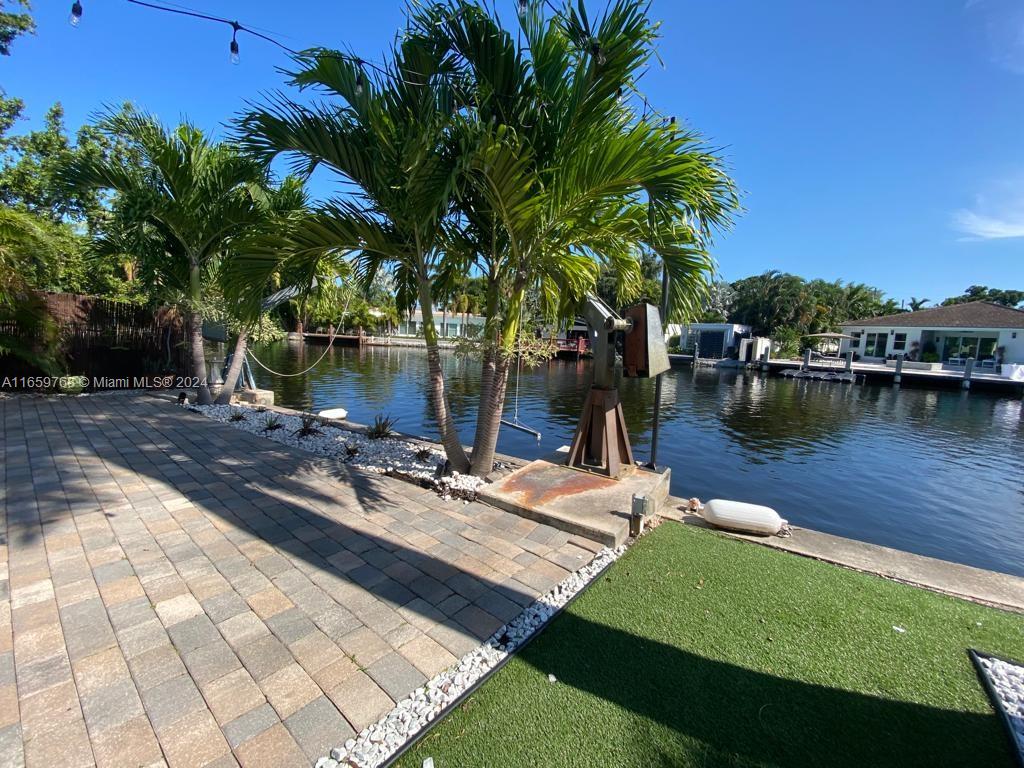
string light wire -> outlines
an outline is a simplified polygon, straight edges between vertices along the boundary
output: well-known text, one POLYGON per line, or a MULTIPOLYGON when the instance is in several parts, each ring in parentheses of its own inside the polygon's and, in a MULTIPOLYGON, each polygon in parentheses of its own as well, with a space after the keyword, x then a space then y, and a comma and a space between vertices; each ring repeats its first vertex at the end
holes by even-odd
MULTIPOLYGON (((236 20, 210 14, 177 4, 165 4, 143 0, 124 0, 130 4, 154 10, 226 25, 231 28, 230 59, 232 63, 239 64, 239 46, 237 38, 239 32, 244 32, 271 44, 294 57, 308 56, 308 52, 299 51, 281 42, 258 28, 245 25, 236 20)), ((365 85, 365 79, 362 72, 364 66, 386 77, 394 76, 386 68, 375 63, 350 54, 320 49, 315 54, 320 57, 333 58, 353 63, 358 69, 355 81, 356 96, 362 95, 365 85)), ((669 117, 656 110, 642 93, 633 86, 629 90, 644 104, 642 120, 652 114, 662 119, 667 125, 674 126, 676 121, 674 116, 669 117)), ((605 55, 599 41, 592 37, 589 41, 589 52, 599 66, 605 63, 605 55)), ((76 27, 82 18, 83 10, 80 0, 74 0, 70 20, 76 27)), ((542 0, 543 4, 556 16, 565 19, 563 13, 549 0, 542 0)), ((518 8, 522 14, 528 5, 528 0, 517 0, 518 8)), ((409 73, 421 77, 422 73, 409 73)))

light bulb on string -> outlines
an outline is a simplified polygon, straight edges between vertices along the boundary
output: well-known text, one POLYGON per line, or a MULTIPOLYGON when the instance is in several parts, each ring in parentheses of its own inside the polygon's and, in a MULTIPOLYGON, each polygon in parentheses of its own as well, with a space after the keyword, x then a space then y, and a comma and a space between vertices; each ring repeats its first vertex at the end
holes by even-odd
POLYGON ((360 59, 356 59, 356 65, 359 69, 356 76, 355 83, 355 95, 358 97, 362 96, 364 89, 364 79, 362 69, 362 62, 360 59))
POLYGON ((78 0, 75 0, 71 8, 69 19, 70 26, 76 27, 79 25, 83 12, 83 8, 81 4, 78 0))
POLYGON ((237 66, 240 62, 240 54, 239 45, 237 41, 237 33, 240 27, 237 22, 232 22, 233 33, 229 48, 230 52, 230 62, 237 66))
POLYGON ((591 53, 598 65, 603 66, 606 62, 606 57, 599 41, 594 38, 591 43, 591 53))

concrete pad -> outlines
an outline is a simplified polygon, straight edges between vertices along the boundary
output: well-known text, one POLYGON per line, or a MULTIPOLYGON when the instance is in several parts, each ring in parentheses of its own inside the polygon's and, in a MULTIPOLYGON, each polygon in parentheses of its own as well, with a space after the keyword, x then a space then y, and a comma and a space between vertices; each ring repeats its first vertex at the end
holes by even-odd
POLYGON ((618 480, 542 460, 537 460, 482 488, 478 494, 479 500, 557 529, 611 546, 618 546, 627 538, 633 494, 650 496, 654 503, 652 512, 656 513, 669 493, 670 471, 658 473, 638 469, 618 480))

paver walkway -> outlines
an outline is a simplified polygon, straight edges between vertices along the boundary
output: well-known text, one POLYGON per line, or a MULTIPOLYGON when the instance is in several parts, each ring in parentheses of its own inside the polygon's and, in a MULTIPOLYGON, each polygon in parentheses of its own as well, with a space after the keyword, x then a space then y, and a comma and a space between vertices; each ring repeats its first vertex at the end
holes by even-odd
POLYGON ((72 398, 12 398, 0 400, 4 476, 0 544, 0 766, 274 766, 307 765, 372 722, 430 677, 442 670, 593 555, 594 544, 483 505, 447 501, 405 482, 369 475, 219 424, 156 397, 136 393, 72 398))

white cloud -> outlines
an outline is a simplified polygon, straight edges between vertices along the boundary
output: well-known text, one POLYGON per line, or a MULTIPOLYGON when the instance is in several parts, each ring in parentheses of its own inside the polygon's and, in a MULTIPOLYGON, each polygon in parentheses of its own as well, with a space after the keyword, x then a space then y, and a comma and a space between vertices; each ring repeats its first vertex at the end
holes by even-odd
POLYGON ((986 194, 977 194, 973 207, 956 210, 952 216, 953 228, 965 235, 965 239, 999 239, 1024 237, 1024 177, 1018 176, 987 185, 986 194))
POLYGON ((989 215, 966 209, 962 209, 954 212, 953 223, 955 228, 969 237, 964 239, 995 239, 1024 237, 1024 210, 1015 215, 999 216, 989 215))

